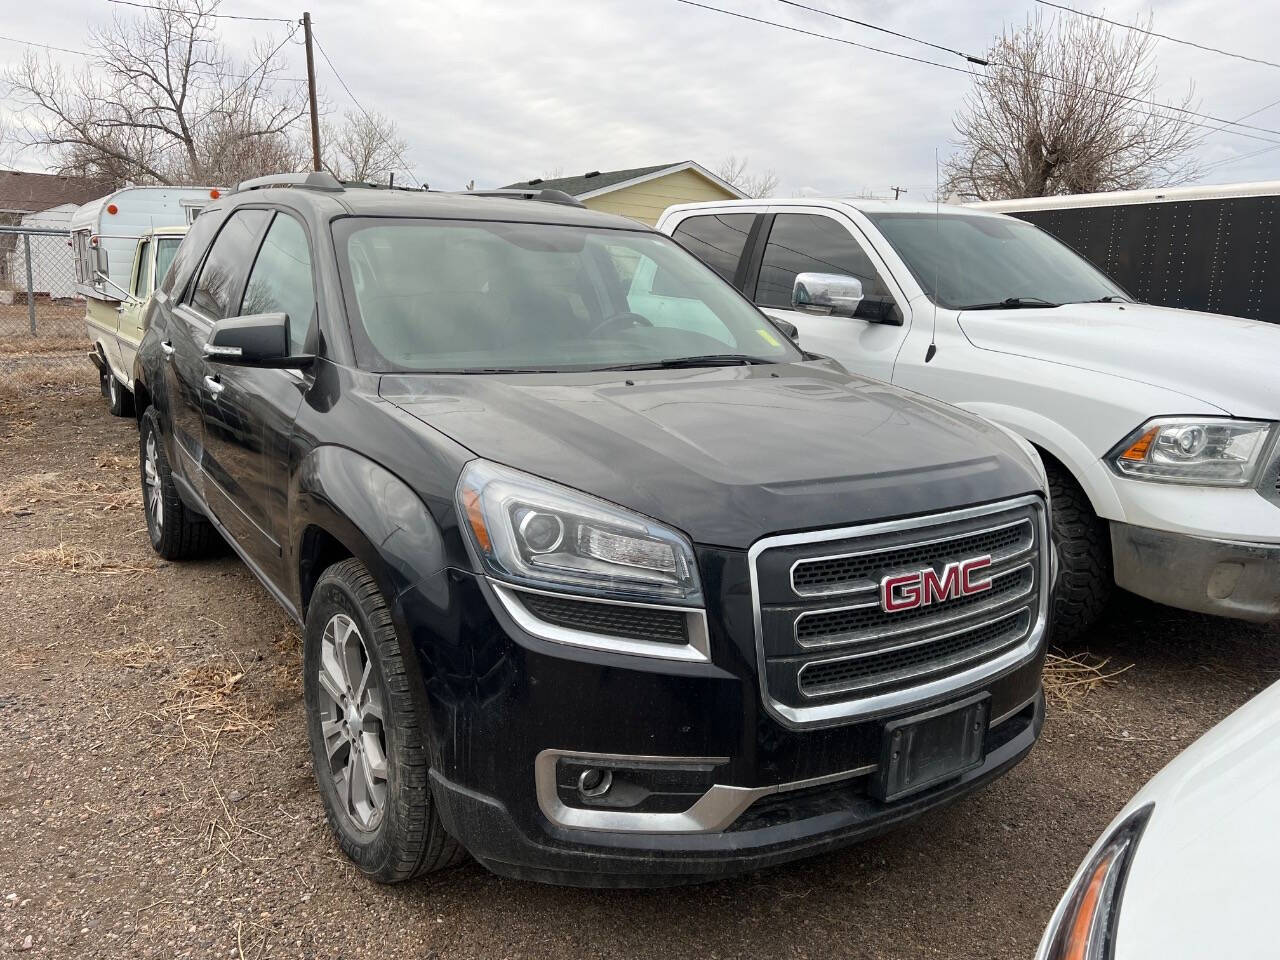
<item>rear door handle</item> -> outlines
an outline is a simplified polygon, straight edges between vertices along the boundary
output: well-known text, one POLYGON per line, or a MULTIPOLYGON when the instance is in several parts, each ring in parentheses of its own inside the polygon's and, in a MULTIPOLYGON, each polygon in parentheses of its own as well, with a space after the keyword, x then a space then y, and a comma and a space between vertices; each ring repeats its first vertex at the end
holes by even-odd
POLYGON ((218 377, 214 376, 206 376, 204 379, 204 384, 210 395, 216 399, 224 389, 225 385, 221 383, 218 377))
POLYGON ((163 355, 167 358, 171 358, 177 350, 170 341, 162 341, 160 345, 163 355))

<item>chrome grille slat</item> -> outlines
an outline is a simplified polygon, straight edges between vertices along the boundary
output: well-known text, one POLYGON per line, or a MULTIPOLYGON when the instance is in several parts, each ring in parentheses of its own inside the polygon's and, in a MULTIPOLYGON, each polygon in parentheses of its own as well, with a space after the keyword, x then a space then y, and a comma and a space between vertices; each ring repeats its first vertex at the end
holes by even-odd
POLYGON ((993 654, 1023 638, 1031 625, 1031 611, 1025 607, 1020 610, 909 644, 886 649, 809 662, 799 670, 800 693, 810 697, 827 696, 895 685, 921 677, 946 671, 993 654), (893 669, 875 672, 864 669, 870 660, 895 665, 893 669), (932 651, 919 649, 931 645, 932 651))
POLYGON ((891 568, 917 567, 939 555, 944 547, 953 552, 991 554, 994 563, 1001 563, 1030 552, 1035 546, 1034 524, 1025 517, 975 531, 963 531, 907 546, 888 549, 878 548, 846 552, 796 561, 791 567, 790 573, 792 590, 798 597, 828 597, 874 590, 879 585, 875 579, 862 579, 850 576, 848 570, 860 570, 870 565, 873 558, 891 554, 874 566, 891 568), (993 536, 1009 534, 992 542, 993 536), (1000 546, 1006 539, 1009 544, 1000 546), (843 580, 838 576, 843 571, 843 580))
POLYGON ((1047 617, 1050 555, 1045 504, 1041 496, 1029 495, 1007 501, 935 515, 811 533, 778 535, 756 543, 748 553, 761 692, 767 711, 791 728, 838 723, 850 718, 875 715, 975 687, 988 678, 1028 662, 1041 649, 1047 617), (883 576, 931 570, 937 575, 959 562, 989 555, 994 562, 982 572, 994 582, 991 590, 965 595, 956 592, 917 608, 885 612, 878 592, 883 576))
POLYGON ((989 593, 976 594, 968 601, 955 601, 920 610, 932 610, 936 612, 912 618, 898 614, 883 614, 878 600, 851 606, 803 612, 796 619, 794 628, 797 645, 806 648, 819 648, 856 643, 863 640, 923 631, 987 613, 1024 600, 1036 589, 1036 580, 1031 562, 992 574, 993 587, 989 593), (801 623, 808 618, 811 624, 819 617, 856 614, 860 610, 874 611, 876 623, 854 630, 846 630, 825 634, 801 634, 801 623), (1019 586, 1006 593, 1001 591, 1005 580, 1016 575, 1019 586))

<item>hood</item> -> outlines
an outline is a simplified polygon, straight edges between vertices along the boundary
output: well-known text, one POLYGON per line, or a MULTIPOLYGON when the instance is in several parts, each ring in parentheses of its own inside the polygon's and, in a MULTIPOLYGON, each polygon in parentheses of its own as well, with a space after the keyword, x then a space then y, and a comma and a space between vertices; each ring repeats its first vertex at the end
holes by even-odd
POLYGON ((699 543, 743 549, 765 534, 851 524, 936 511, 1014 496, 1040 489, 1034 466, 1021 449, 997 427, 959 410, 880 383, 850 376, 830 360, 797 364, 619 373, 538 374, 497 376, 387 375, 379 387, 383 397, 480 456, 576 488, 679 528, 699 543))
POLYGON ((1275 957, 1275 865, 1280 858, 1280 757, 1280 686, 1275 684, 1201 738, 1166 767, 1134 798, 1127 810, 1153 802, 1154 810, 1136 850, 1121 905, 1116 960, 1189 960, 1209 957, 1256 958, 1275 957))
MULTIPOLYGON (((1056 308, 961 312, 959 325, 970 341, 979 348, 1060 363, 1165 388, 1212 405, 1234 416, 1264 419, 1280 419, 1280 392, 1275 388, 1280 361, 1280 325, 1239 318, 1139 304, 1096 304, 1068 304, 1056 308)), ((1151 414, 1174 414, 1188 411, 1162 409, 1151 414)))

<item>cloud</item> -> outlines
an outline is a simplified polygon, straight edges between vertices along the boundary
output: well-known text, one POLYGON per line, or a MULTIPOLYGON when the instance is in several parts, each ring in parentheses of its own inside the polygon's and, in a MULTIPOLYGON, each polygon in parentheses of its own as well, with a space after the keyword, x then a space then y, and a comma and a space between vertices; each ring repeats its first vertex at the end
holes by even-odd
MULTIPOLYGON (((561 168, 565 174, 693 159, 711 167, 728 154, 748 156, 754 169, 774 169, 785 192, 884 194, 897 185, 917 199, 933 193, 936 151, 944 160, 952 148, 951 118, 970 82, 961 74, 727 17, 669 0, 441 0, 427 4, 386 0, 357 4, 312 1, 316 34, 361 103, 395 118, 410 145, 406 155, 417 176, 440 188, 459 188, 473 177, 480 186, 494 186, 561 168)), ((1020 24, 1029 12, 1025 0, 895 3, 884 0, 808 0, 808 2, 966 51, 982 52, 1005 23, 1020 24)), ((1272 100, 1277 71, 1163 42, 1157 51, 1170 97, 1194 78, 1205 112, 1233 119, 1272 100)), ((1280 26, 1257 6, 1231 9, 1208 0, 1174 0, 1158 10, 1158 30, 1263 55, 1280 41, 1280 26)), ((713 5, 963 68, 957 57, 766 0, 705 0, 713 5)), ((83 47, 82 24, 109 19, 102 0, 54 0, 22 9, 20 20, 6 20, 6 34, 83 47)), ((1234 180, 1278 176, 1280 150, 1218 168, 1214 179, 1234 180)), ((1205 139, 1204 161, 1232 160, 1267 144, 1220 133, 1205 139)), ((351 104, 321 58, 318 76, 336 117, 351 104)), ((242 49, 265 24, 220 21, 228 46, 242 49)), ((228 12, 279 17, 279 6, 264 0, 227 0, 228 12)), ((1108 15, 1123 20, 1146 9, 1139 0, 1108 5, 1108 15)), ((1280 106, 1247 121, 1280 131, 1280 106)), ((289 50, 296 76, 304 69, 300 48, 289 50)), ((19 56, 21 48, 0 44, 0 58, 19 56)))

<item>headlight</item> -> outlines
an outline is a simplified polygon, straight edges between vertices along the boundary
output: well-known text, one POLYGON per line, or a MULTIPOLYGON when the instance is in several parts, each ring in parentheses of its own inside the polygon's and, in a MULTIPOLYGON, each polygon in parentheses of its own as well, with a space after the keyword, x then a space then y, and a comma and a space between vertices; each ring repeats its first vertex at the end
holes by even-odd
POLYGON ((1192 484, 1247 487, 1256 481, 1274 424, 1270 422, 1214 418, 1166 418, 1152 419, 1123 440, 1107 457, 1113 468, 1122 475, 1142 479, 1192 484))
POLYGON ((457 490, 458 507, 476 554, 489 575, 508 582, 547 589, 570 588, 573 592, 694 606, 703 603, 692 547, 681 534, 652 520, 570 488, 487 461, 471 461, 462 473, 457 490))
POLYGON ((1109 960, 1113 957, 1118 918, 1127 874, 1143 830, 1154 808, 1151 803, 1133 812, 1115 828, 1079 875, 1063 901, 1062 909, 1046 938, 1042 960, 1109 960))

